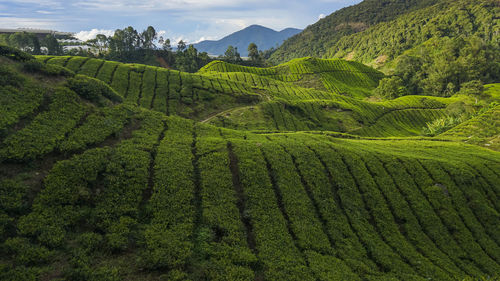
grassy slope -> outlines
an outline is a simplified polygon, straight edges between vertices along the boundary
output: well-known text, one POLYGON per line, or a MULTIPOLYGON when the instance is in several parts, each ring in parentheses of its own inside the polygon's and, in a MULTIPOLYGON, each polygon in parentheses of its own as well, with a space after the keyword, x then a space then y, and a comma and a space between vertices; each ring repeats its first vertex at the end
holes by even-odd
MULTIPOLYGON (((332 132, 257 133, 215 127, 150 109, 158 89, 171 87, 161 83, 115 82, 117 71, 158 81, 160 70, 128 65, 105 66, 108 62, 79 60, 77 72, 97 73, 98 78, 126 91, 124 103, 92 102, 65 87, 66 78, 39 73, 29 74, 22 71, 22 64, 2 58, 2 65, 10 65, 10 71, 26 83, 1 87, 2 121, 0 155, 0 280, 29 280, 62 278, 72 280, 426 280, 456 280, 469 276, 485 276, 500 273, 500 204, 499 173, 500 153, 459 142, 434 139, 356 139, 332 132)), ((372 123, 412 107, 443 107, 452 100, 423 97, 411 97, 375 104, 344 98, 331 101, 366 123, 372 123)), ((193 81, 196 76, 167 72, 193 81)), ((219 84, 246 85, 235 81, 219 84)))

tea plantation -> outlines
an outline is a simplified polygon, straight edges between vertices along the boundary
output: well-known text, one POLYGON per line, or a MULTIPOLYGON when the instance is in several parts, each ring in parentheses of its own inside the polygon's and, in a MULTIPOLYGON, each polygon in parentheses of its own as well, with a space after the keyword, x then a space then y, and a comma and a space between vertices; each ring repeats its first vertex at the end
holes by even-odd
MULTIPOLYGON (((499 105, 482 106, 466 95, 447 98, 413 96, 375 102, 365 99, 384 75, 358 63, 336 60, 300 59, 272 68, 249 68, 216 61, 194 74, 141 65, 135 65, 78 57, 33 57, 13 49, 0 47, 0 266, 0 280, 479 280, 493 280, 500 272, 500 153, 498 149, 499 105), (463 109, 477 110, 468 120, 436 137, 422 136, 422 126, 463 109)), ((490 99, 498 99, 497 85, 489 86, 490 99)))

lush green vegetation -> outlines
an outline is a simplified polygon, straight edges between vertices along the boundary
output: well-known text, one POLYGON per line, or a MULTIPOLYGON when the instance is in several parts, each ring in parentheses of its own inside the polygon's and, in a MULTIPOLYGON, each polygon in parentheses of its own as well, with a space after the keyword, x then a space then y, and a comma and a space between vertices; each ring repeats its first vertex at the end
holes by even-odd
POLYGON ((395 74, 402 79, 402 84, 410 94, 417 94, 422 93, 430 95, 449 96, 461 90, 467 82, 478 80, 484 83, 498 82, 500 78, 498 35, 496 31, 499 27, 497 18, 500 11, 497 1, 481 0, 472 1, 445 1, 430 7, 407 14, 387 23, 382 23, 357 34, 345 37, 338 41, 325 56, 330 57, 348 57, 357 61, 381 67, 387 72, 395 74))
POLYGON ((308 88, 314 88, 339 94, 357 97, 364 97, 370 95, 371 90, 377 86, 379 81, 383 74, 362 64, 340 60, 325 60, 310 58, 301 58, 274 67, 264 68, 249 67, 231 64, 220 61, 214 61, 201 69, 199 73, 221 75, 220 73, 227 73, 232 80, 244 81, 248 83, 252 83, 256 86, 270 86, 268 82, 262 82, 262 77, 268 78, 284 82, 291 82, 296 85, 308 88), (260 76, 260 77, 247 77, 248 73, 260 76), (237 76, 245 75, 242 78, 237 76))
MULTIPOLYGON (((299 59, 271 68, 246 67, 219 61, 212 62, 195 74, 191 74, 141 65, 116 64, 96 59, 87 59, 79 57, 54 57, 38 56, 38 61, 46 61, 48 65, 65 65, 78 73, 85 73, 105 82, 117 91, 117 93, 106 87, 95 88, 98 94, 92 94, 92 87, 83 87, 77 92, 86 98, 98 103, 96 99, 101 91, 107 100, 120 101, 118 95, 123 96, 125 101, 171 115, 178 115, 233 129, 295 131, 325 130, 376 137, 421 135, 423 127, 437 119, 458 115, 465 111, 477 111, 483 104, 475 104, 478 98, 488 97, 490 94, 478 95, 465 93, 452 98, 407 96, 392 100, 373 102, 359 99, 371 94, 383 74, 359 63, 340 60, 324 60, 309 58, 299 59)), ((75 81, 83 80, 82 75, 69 80, 70 85, 77 85, 75 81)), ((100 83, 93 83, 96 87, 100 83)))
POLYGON ((285 41, 271 56, 271 62, 279 63, 306 56, 322 57, 334 44, 344 36, 360 32, 378 23, 392 20, 400 15, 435 4, 438 0, 391 0, 387 1, 369 0, 365 0, 358 4, 341 9, 309 26, 302 32, 285 41))
POLYGON ((82 57, 31 56, 9 48, 0 48, 0 280, 388 280, 461 280, 469 278, 492 278, 500 273, 500 153, 498 149, 500 91, 497 84, 486 85, 483 93, 477 94, 478 83, 472 83, 453 97, 410 96, 374 101, 369 98, 384 74, 359 63, 340 60, 300 59, 271 68, 246 67, 215 61, 195 74, 136 64, 126 64, 82 57), (464 116, 465 121, 434 137, 423 136, 422 128, 451 116, 464 116))
POLYGON ((192 45, 187 46, 181 39, 177 44, 177 50, 173 52, 170 40, 157 35, 156 31, 152 26, 148 26, 146 30, 140 32, 130 26, 126 28, 115 30, 114 35, 108 37, 102 34, 98 34, 95 39, 92 39, 84 43, 91 49, 87 50, 80 49, 79 51, 75 50, 69 54, 74 55, 92 57, 128 63, 138 63, 169 68, 191 73, 195 72, 212 60, 206 52, 200 52, 192 45))
POLYGON ((219 111, 242 104, 251 104, 257 101, 260 97, 251 91, 250 86, 242 83, 170 70, 142 65, 124 64, 104 61, 99 59, 78 57, 67 57, 60 59, 62 57, 54 57, 38 56, 37 60, 48 64, 64 66, 79 74, 94 77, 100 81, 88 84, 91 79, 78 76, 70 80, 71 88, 80 88, 80 92, 88 99, 95 101, 95 91, 102 93, 105 98, 118 103, 123 97, 125 101, 150 109, 154 109, 169 114, 176 114, 181 116, 200 119, 219 111), (107 83, 111 88, 107 87, 107 83))
POLYGON ((63 53, 63 49, 57 40, 56 36, 47 33, 46 37, 40 40, 38 36, 32 33, 24 32, 17 32, 12 34, 0 34, 0 44, 5 45, 25 51, 35 55, 38 55, 43 53, 51 55, 59 55, 63 53), (42 52, 42 47, 44 48, 42 52))

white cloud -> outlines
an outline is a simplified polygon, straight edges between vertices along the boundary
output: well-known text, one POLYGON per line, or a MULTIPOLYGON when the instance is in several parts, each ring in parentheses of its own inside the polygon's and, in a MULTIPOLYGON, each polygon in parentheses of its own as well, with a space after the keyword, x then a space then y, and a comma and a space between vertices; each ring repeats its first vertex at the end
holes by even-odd
POLYGON ((57 25, 57 21, 53 20, 49 20, 37 18, 19 17, 8 17, 0 16, 0 26, 8 28, 31 28, 50 29, 57 25))
MULTIPOLYGON (((127 11, 150 11, 173 10, 185 11, 213 9, 221 8, 228 9, 238 7, 256 7, 268 5, 272 3, 279 3, 279 0, 209 0, 211 1, 203 0, 152 0, 146 1, 124 0, 87 0, 85 1, 77 0, 73 5, 77 7, 88 9, 118 11, 116 10, 127 11)), ((24 0, 27 1, 34 1, 32 0, 24 0)))
POLYGON ((218 39, 253 24, 258 24, 277 30, 281 30, 289 27, 302 28, 318 20, 318 14, 327 14, 346 5, 362 0, 313 0, 309 1, 297 0, 286 1, 280 0, 146 0, 142 1, 128 0, 0 0, 0 26, 11 27, 24 27, 45 28, 64 31, 74 31, 85 30, 77 34, 82 38, 87 39, 93 38, 99 33, 112 34, 111 29, 124 28, 130 25, 140 31, 151 25, 158 29, 161 36, 171 39, 173 45, 181 39, 194 43, 204 39, 218 39), (1 19, 2 15, 14 14, 17 20, 1 19), (100 28, 98 32, 93 32, 90 28, 100 28))
POLYGON ((177 37, 174 37, 171 41, 171 43, 173 46, 177 46, 178 42, 182 41, 181 40, 185 42, 185 43, 189 41, 185 38, 187 37, 181 36, 177 37))
POLYGON ((241 29, 246 27, 249 26, 249 21, 245 19, 239 18, 228 18, 224 19, 215 19, 214 22, 218 25, 223 25, 227 26, 227 25, 235 27, 241 29))
POLYGON ((167 33, 167 31, 165 30, 160 30, 156 32, 158 33, 157 34, 159 38, 160 36, 165 38, 165 37, 167 33))
POLYGON ((215 40, 215 38, 210 36, 207 37, 203 36, 201 37, 197 40, 191 43, 192 44, 196 44, 206 40, 215 40))
POLYGON ((111 36, 114 35, 114 30, 98 29, 93 29, 89 31, 81 31, 75 34, 75 37, 82 41, 85 41, 93 39, 99 34, 103 34, 107 36, 111 36))
POLYGON ((322 15, 321 13, 318 17, 318 20, 322 19, 326 17, 326 15, 322 13, 322 15))
POLYGON ((55 12, 43 10, 39 10, 35 12, 37 12, 37 13, 46 15, 55 14, 55 12))
MULTIPOLYGON (((63 8, 63 5, 64 1, 44 0, 15 0, 14 3, 19 4, 29 5, 33 7, 43 7, 53 9, 59 9, 63 8)), ((7 1, 7 3, 9 2, 11 1, 7 1)))

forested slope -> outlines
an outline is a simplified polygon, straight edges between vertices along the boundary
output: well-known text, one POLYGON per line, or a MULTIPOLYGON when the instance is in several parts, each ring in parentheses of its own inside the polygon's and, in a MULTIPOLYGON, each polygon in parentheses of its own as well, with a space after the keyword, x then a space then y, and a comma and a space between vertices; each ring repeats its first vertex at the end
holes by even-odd
MULTIPOLYGON (((236 78, 219 78, 206 74, 189 75, 172 71, 79 58, 51 58, 46 65, 23 53, 2 47, 0 61, 0 280, 430 280, 461 280, 467 277, 493 276, 500 271, 500 153, 451 139, 431 138, 370 139, 341 133, 337 130, 318 132, 282 132, 234 130, 196 122, 206 111, 225 110, 201 99, 205 95, 214 95, 212 100, 227 99, 239 106, 250 96, 282 104, 307 103, 309 99, 285 91, 302 88, 271 78, 282 87, 265 93, 236 78), (180 93, 176 109, 167 113, 165 107, 155 107, 159 93, 180 93), (162 74, 198 84, 157 80, 162 74), (59 66, 58 59, 72 70, 59 66), (225 85, 236 90, 223 92, 225 85), (204 106, 196 116, 194 108, 204 106)), ((452 103, 467 101, 462 98, 405 97, 380 103, 365 102, 326 91, 310 89, 310 93, 325 94, 321 99, 309 98, 312 104, 331 103, 326 107, 341 109, 338 114, 353 115, 374 127, 386 116, 402 121, 402 117, 392 116, 425 109, 435 113, 452 103)))
MULTIPOLYGON (((406 52, 411 55, 423 56, 422 51, 418 47, 431 39, 435 41, 441 38, 458 38, 464 41, 475 39, 479 41, 471 44, 492 44, 498 46, 500 39, 500 22, 498 18, 500 14, 500 6, 498 1, 484 0, 475 0, 471 1, 442 1, 435 5, 406 14, 390 21, 378 24, 362 32, 344 37, 330 47, 328 51, 320 55, 327 57, 346 57, 364 63, 379 66, 391 61, 406 52), (408 51, 415 48, 418 50, 408 51)), ((430 48, 420 47, 427 52, 433 53, 448 48, 447 42, 440 40, 435 44, 429 43, 430 48)))
POLYGON ((270 59, 273 63, 282 63, 292 59, 310 56, 317 57, 321 57, 340 39, 344 36, 356 33, 364 30, 378 23, 392 20, 400 15, 432 5, 438 2, 438 0, 365 0, 358 4, 338 10, 325 18, 320 20, 316 23, 309 26, 302 32, 286 40, 272 55, 270 59))

